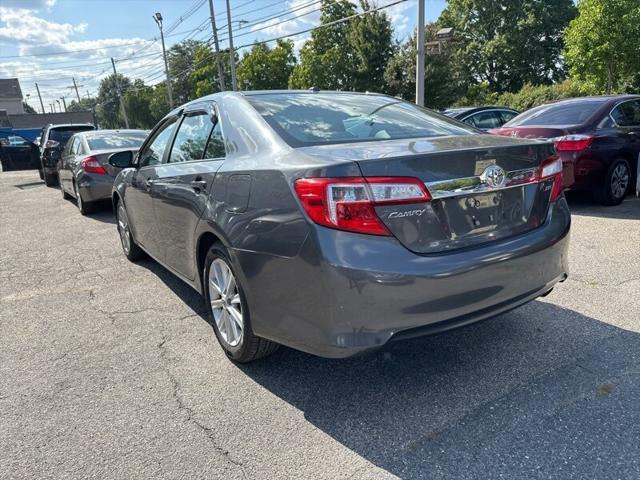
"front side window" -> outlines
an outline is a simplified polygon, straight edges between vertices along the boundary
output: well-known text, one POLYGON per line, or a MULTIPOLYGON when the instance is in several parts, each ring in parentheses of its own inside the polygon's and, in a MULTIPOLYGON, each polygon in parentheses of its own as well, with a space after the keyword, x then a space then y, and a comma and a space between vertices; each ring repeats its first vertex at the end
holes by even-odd
POLYGON ((139 163, 140 167, 161 164, 164 152, 171 138, 174 128, 176 122, 176 118, 169 119, 155 134, 153 138, 141 153, 139 163))
POLYGON ((611 116, 618 126, 627 127, 635 127, 640 126, 640 100, 634 100, 625 102, 619 105, 612 111, 611 116))
POLYGON ((499 128, 502 124, 501 118, 499 116, 498 112, 492 111, 482 112, 473 115, 464 121, 470 124, 477 128, 485 130, 493 128, 499 128))
POLYGON ((344 93, 272 93, 246 96, 247 99, 273 129, 290 145, 295 147, 342 143, 456 135, 469 135, 477 132, 464 127, 454 121, 416 105, 387 96, 344 93))
POLYGON ((209 116, 203 112, 193 115, 185 116, 181 123, 175 138, 169 159, 169 163, 176 163, 202 159, 204 154, 208 138, 213 126, 209 116))
POLYGON ((500 113, 502 118, 502 122, 503 124, 510 121, 518 115, 518 113, 510 111, 504 110, 500 111, 500 113))

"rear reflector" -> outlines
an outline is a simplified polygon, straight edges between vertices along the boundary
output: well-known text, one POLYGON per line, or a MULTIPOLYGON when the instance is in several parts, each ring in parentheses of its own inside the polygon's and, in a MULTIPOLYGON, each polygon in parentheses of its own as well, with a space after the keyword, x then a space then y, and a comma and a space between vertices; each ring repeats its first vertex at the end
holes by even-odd
POLYGON ((593 140, 593 137, 588 135, 574 134, 576 135, 570 135, 559 137, 553 139, 554 144, 557 151, 580 151, 584 150, 589 147, 593 140))
POLYGON ((97 158, 92 156, 86 158, 81 161, 83 170, 88 173, 103 174, 107 174, 107 172, 104 168, 99 162, 97 158))
POLYGON ((398 177, 344 177, 340 178, 310 178, 298 179, 295 183, 295 190, 307 214, 317 224, 341 230, 374 235, 392 235, 376 214, 375 209, 376 205, 412 203, 429 201, 431 197, 423 183, 416 178, 398 177))
POLYGON ((550 202, 557 200, 561 195, 563 191, 563 166, 562 161, 558 156, 554 155, 542 162, 540 169, 540 183, 548 179, 553 178, 553 183, 550 195, 550 202))

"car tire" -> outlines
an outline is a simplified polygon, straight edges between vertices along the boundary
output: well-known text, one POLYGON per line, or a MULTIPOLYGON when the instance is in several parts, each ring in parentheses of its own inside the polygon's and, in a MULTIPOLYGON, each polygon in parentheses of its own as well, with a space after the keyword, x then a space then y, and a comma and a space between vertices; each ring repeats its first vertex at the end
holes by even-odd
POLYGON ((278 344, 263 338, 254 335, 251 328, 249 310, 240 278, 235 272, 225 248, 219 243, 215 243, 210 248, 205 258, 204 266, 203 287, 206 307, 210 321, 220 345, 228 358, 237 363, 247 363, 272 354, 279 348, 278 344))
POLYGON ((77 207, 82 215, 86 215, 94 211, 95 207, 93 203, 84 201, 78 188, 75 182, 73 184, 77 207))
POLYGON ((58 182, 57 183, 57 178, 55 175, 49 174, 44 173, 44 181, 46 186, 51 187, 55 186, 58 182))
POLYGON ((623 159, 616 159, 609 167, 605 176, 604 182, 597 196, 600 203, 606 206, 614 206, 619 204, 623 201, 625 196, 629 189, 631 182, 631 170, 628 162, 623 159))
POLYGON ((147 256, 140 246, 136 243, 131 231, 127 212, 123 202, 122 201, 118 201, 115 208, 117 229, 121 242, 123 252, 129 261, 135 262, 147 256))

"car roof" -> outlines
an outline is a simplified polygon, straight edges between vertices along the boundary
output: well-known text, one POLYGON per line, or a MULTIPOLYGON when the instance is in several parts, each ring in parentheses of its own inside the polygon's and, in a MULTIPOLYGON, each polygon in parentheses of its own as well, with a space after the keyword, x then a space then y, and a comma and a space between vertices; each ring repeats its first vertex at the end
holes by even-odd
POLYGON ((78 123, 76 124, 48 124, 46 128, 51 129, 58 128, 79 127, 90 126, 94 128, 96 126, 90 123, 78 123))
POLYGON ((612 95, 592 96, 578 97, 565 99, 547 103, 546 105, 557 104, 562 104, 582 102, 598 101, 599 102, 614 102, 622 100, 631 99, 640 99, 640 95, 634 94, 625 94, 621 95, 612 95))
POLYGON ((445 110, 445 113, 449 113, 457 116, 462 115, 468 115, 484 111, 491 110, 503 110, 510 111, 518 113, 517 110, 508 107, 502 106, 480 106, 476 107, 456 107, 445 110))
POLYGON ((132 133, 137 133, 148 134, 150 130, 136 129, 103 129, 99 130, 91 130, 79 132, 74 135, 88 137, 93 136, 97 136, 105 134, 132 133))

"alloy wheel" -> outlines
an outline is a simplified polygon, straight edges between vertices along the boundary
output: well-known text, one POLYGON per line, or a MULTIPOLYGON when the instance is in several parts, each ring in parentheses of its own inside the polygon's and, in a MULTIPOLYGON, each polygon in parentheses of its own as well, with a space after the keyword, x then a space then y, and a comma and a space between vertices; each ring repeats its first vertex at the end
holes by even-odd
POLYGON ((611 176, 611 192, 614 197, 618 199, 622 198, 626 192, 629 184, 629 172, 627 166, 623 163, 619 163, 614 169, 611 176))
POLYGON ((215 258, 211 264, 208 277, 208 287, 210 303, 214 319, 219 333, 225 343, 232 347, 236 347, 241 343, 244 326, 244 318, 240 296, 236 280, 230 268, 226 262, 220 258, 215 258))
POLYGON ((128 218, 124 206, 121 202, 118 206, 117 222, 118 226, 118 230, 122 244, 124 250, 126 254, 129 254, 131 247, 131 236, 129 227, 128 218))

